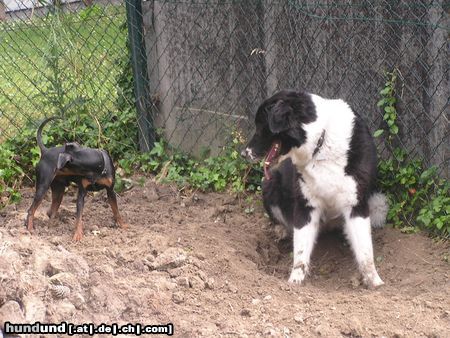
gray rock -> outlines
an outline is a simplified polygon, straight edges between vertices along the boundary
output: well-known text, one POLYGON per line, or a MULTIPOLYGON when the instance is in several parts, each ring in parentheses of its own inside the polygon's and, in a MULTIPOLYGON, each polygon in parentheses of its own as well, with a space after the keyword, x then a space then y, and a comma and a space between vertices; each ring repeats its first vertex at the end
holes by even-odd
POLYGON ((185 264, 187 259, 187 256, 183 249, 171 247, 166 250, 158 256, 155 259, 150 265, 150 269, 161 271, 165 271, 179 267, 185 264))
POLYGON ((5 303, 0 309, 0 327, 3 327, 5 322, 9 321, 13 323, 20 323, 24 322, 24 315, 21 309, 19 304, 17 302, 10 300, 5 303))

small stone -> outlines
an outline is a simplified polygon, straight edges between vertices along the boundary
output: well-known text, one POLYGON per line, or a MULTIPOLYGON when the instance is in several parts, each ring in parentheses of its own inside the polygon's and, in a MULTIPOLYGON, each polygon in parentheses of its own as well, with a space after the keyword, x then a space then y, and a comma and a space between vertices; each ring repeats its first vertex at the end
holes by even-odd
POLYGON ((205 286, 207 290, 208 289, 213 290, 214 288, 215 282, 213 278, 207 278, 209 279, 205 282, 205 286))
MULTIPOLYGON (((323 324, 319 324, 315 329, 316 334, 325 337, 336 337, 341 335, 340 332, 333 328, 327 323, 321 323, 323 324)), ((361 336, 361 335, 357 333, 352 331, 351 337, 352 336, 361 336)))
POLYGON ((251 315, 251 314, 249 309, 248 309, 245 308, 241 310, 240 315, 246 317, 250 317, 251 315))
POLYGON ((166 250, 161 254, 151 263, 150 267, 154 270, 162 271, 166 271, 184 265, 187 259, 187 256, 183 249, 171 247, 166 250))
POLYGON ((96 286, 100 284, 101 282, 101 277, 99 272, 97 271, 95 271, 91 273, 90 276, 91 285, 96 286))
POLYGON ((323 325, 318 325, 315 329, 315 331, 317 334, 322 336, 323 334, 324 336, 325 331, 326 331, 323 325))
POLYGON ((294 321, 300 324, 303 324, 304 322, 304 320, 303 315, 299 314, 298 314, 294 316, 294 321))
POLYGON ((78 293, 74 293, 70 298, 70 299, 74 305, 77 309, 82 309, 83 305, 85 304, 85 300, 82 294, 78 293))
POLYGON ((76 307, 71 303, 65 300, 63 300, 57 304, 58 312, 58 313, 61 317, 62 318, 68 318, 72 317, 76 310, 76 307))
POLYGON ((264 297, 264 301, 268 302, 268 301, 272 300, 272 296, 270 295, 268 295, 264 297))
POLYGON ((178 267, 180 268, 171 269, 166 272, 168 272, 170 277, 172 278, 176 278, 181 276, 182 275, 184 271, 183 267, 178 267))
POLYGON ((277 332, 273 326, 268 326, 270 327, 266 327, 264 331, 264 335, 269 336, 277 336, 277 332))
POLYGON ((228 285, 228 291, 233 293, 237 293, 238 291, 237 287, 233 286, 235 285, 229 284, 228 285))
POLYGON ((353 288, 356 288, 360 286, 361 284, 360 280, 358 276, 353 276, 352 278, 351 276, 350 282, 353 288))
POLYGON ((290 291, 291 289, 290 285, 288 284, 282 284, 281 286, 280 284, 280 289, 283 291, 290 291))
POLYGON ((20 323, 24 322, 24 315, 19 304, 17 302, 10 300, 5 303, 1 308, 0 306, 0 327, 4 327, 4 322, 8 321, 12 323, 20 323))
POLYGON ((189 260, 189 264, 191 264, 197 268, 201 269, 204 263, 202 261, 195 257, 190 257, 189 260))
POLYGON ((396 330, 398 331, 395 331, 393 337, 396 338, 400 338, 405 337, 405 335, 404 331, 400 330, 396 330))
POLYGON ((185 298, 183 294, 184 293, 178 292, 176 292, 172 294, 172 301, 177 304, 180 304, 184 302, 185 298))
POLYGON ((206 273, 200 270, 200 271, 197 272, 198 276, 202 279, 200 280, 207 281, 207 277, 206 273))
POLYGON ((37 296, 35 295, 28 295, 30 296, 25 296, 23 300, 25 311, 26 316, 25 319, 29 322, 31 322, 44 321, 46 313, 46 307, 42 300, 37 296))
POLYGON ((252 303, 253 305, 257 305, 262 301, 260 299, 256 298, 257 299, 252 299, 252 303))
POLYGON ((155 285, 158 291, 159 290, 173 290, 177 288, 177 283, 171 281, 163 277, 162 277, 155 279, 155 285))
POLYGON ((196 255, 195 255, 199 260, 203 261, 207 258, 206 257, 203 253, 196 253, 196 255))
POLYGON ((160 197, 156 188, 156 186, 152 186, 147 189, 144 190, 144 197, 147 201, 152 202, 159 200, 160 197))
POLYGON ((50 243, 56 246, 60 245, 61 243, 61 241, 59 237, 53 236, 55 237, 53 237, 50 239, 50 243))
POLYGON ((150 254, 151 255, 147 255, 145 258, 145 262, 146 261, 150 263, 154 262, 155 258, 155 256, 154 256, 150 254))
POLYGON ((189 285, 194 289, 203 290, 205 287, 205 282, 202 281, 199 277, 195 276, 192 276, 189 281, 189 285))
POLYGON ((148 267, 145 263, 144 260, 135 260, 132 265, 134 269, 135 270, 139 272, 143 272, 148 271, 148 267))
POLYGON ((178 285, 179 286, 180 286, 188 288, 190 287, 189 278, 185 277, 179 277, 175 279, 177 280, 176 281, 178 285))

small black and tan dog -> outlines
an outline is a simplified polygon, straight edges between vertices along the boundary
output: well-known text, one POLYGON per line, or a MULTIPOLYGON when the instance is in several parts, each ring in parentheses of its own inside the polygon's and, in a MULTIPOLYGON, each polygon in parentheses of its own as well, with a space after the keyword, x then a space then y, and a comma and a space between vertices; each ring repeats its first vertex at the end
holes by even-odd
POLYGON ((33 221, 35 212, 42 201, 47 190, 51 187, 52 195, 52 201, 51 206, 47 213, 51 219, 55 216, 60 205, 66 188, 72 182, 76 183, 78 187, 78 191, 76 217, 76 227, 73 239, 77 241, 81 240, 83 236, 82 216, 84 204, 84 199, 88 191, 97 191, 103 189, 107 190, 108 201, 112 209, 115 220, 121 228, 127 228, 128 226, 122 218, 119 212, 114 188, 115 180, 115 169, 110 155, 104 150, 82 147, 76 142, 67 143, 63 146, 48 148, 42 143, 42 130, 47 123, 52 120, 58 119, 58 117, 51 117, 44 120, 39 127, 37 133, 37 142, 41 152, 41 157, 36 169, 36 193, 31 206, 28 211, 26 222, 26 226, 29 231, 33 231, 33 221))

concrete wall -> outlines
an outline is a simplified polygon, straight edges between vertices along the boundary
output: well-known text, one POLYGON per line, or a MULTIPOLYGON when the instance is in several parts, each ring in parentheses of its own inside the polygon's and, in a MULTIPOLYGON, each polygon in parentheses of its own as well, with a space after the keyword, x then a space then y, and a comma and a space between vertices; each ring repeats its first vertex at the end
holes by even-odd
POLYGON ((218 150, 224 143, 232 128, 248 127, 247 118, 265 95, 264 75, 257 78, 255 74, 264 74, 264 60, 260 56, 249 57, 252 49, 263 45, 264 36, 259 21, 262 14, 262 4, 247 2, 238 5, 228 3, 200 5, 173 3, 165 1, 144 1, 146 39, 149 76, 152 95, 157 97, 159 102, 159 113, 156 118, 158 126, 164 127, 166 135, 174 145, 181 146, 184 150, 197 152, 206 147, 218 150), (257 15, 248 15, 248 13, 257 13, 257 15))
POLYGON ((187 1, 147 1, 143 3, 149 76, 152 96, 158 107, 157 122, 171 142, 185 150, 199 152, 204 146, 216 150, 225 144, 232 128, 238 128, 249 134, 256 108, 263 99, 280 88, 301 88, 329 97, 339 97, 348 101, 356 111, 366 117, 373 131, 382 125, 382 112, 375 106, 384 83, 384 71, 398 68, 402 78, 398 90, 401 103, 399 107, 400 137, 396 142, 403 145, 413 153, 425 156, 431 163, 440 164, 449 158, 448 102, 450 95, 448 40, 449 19, 447 10, 442 9, 444 0, 435 1, 433 6, 427 7, 397 1, 372 5, 370 1, 356 2, 350 0, 342 2, 324 1, 317 2, 299 1, 281 2, 267 1, 218 1, 201 2, 187 1))

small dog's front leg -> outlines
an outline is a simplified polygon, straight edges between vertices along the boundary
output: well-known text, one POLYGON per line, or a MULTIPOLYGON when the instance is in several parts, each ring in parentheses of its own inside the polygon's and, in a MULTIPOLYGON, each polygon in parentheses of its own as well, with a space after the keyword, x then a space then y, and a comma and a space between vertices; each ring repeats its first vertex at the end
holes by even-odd
POLYGON ((85 187, 81 184, 79 184, 79 187, 77 201, 76 219, 75 232, 73 238, 74 241, 80 241, 83 237, 83 232, 82 217, 84 205, 84 199, 86 195, 87 192, 85 187))

